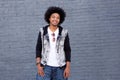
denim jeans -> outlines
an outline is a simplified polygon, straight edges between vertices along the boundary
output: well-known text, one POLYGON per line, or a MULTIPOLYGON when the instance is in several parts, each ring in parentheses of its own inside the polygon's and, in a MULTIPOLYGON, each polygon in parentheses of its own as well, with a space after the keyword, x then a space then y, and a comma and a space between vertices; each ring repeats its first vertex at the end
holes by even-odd
POLYGON ((38 74, 36 76, 36 80, 68 80, 66 77, 65 79, 63 75, 65 67, 55 67, 47 66, 48 65, 44 66, 44 70, 45 76, 43 77, 38 74))

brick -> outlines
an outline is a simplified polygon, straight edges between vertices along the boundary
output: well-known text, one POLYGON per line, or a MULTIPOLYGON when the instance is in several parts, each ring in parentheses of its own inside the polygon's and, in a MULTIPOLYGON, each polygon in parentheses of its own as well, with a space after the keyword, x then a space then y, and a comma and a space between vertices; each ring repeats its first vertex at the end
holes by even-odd
POLYGON ((68 79, 71 80, 120 80, 120 76, 119 78, 120 73, 119 69, 120 65, 119 63, 120 61, 119 57, 120 47, 120 36, 119 38, 120 30, 120 1, 118 0, 104 0, 106 1, 101 0, 95 1, 97 0, 68 0, 70 1, 64 0, 34 0, 36 1, 30 0, 0 0, 0 76, 0 80, 35 80, 35 76, 37 72, 37 70, 35 64, 35 49, 39 28, 44 26, 47 24, 44 20, 44 14, 48 6, 58 6, 64 8, 67 14, 67 16, 65 22, 61 25, 65 28, 68 29, 69 32, 72 51, 71 73, 71 77, 68 79))

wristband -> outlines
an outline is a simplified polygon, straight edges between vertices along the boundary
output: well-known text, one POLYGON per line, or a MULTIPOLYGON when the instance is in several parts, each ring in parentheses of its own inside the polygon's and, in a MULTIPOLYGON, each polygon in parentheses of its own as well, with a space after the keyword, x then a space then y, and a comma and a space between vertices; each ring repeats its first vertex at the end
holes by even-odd
POLYGON ((36 65, 40 64, 40 62, 37 62, 36 65))

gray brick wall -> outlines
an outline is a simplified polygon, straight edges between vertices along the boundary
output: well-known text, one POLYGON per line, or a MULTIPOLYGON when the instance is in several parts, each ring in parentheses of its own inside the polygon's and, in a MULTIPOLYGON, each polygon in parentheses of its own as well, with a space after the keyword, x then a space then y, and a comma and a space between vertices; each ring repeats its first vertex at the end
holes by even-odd
POLYGON ((120 0, 56 0, 21 0, 0 0, 0 80, 35 80, 35 76, 37 71, 36 69, 35 62, 35 47, 38 34, 39 28, 44 26, 46 24, 43 18, 44 18, 44 13, 49 6, 59 6, 65 9, 67 16, 65 22, 61 25, 63 26, 69 30, 72 52, 71 74, 71 76, 68 80, 120 80, 120 35, 120 0))

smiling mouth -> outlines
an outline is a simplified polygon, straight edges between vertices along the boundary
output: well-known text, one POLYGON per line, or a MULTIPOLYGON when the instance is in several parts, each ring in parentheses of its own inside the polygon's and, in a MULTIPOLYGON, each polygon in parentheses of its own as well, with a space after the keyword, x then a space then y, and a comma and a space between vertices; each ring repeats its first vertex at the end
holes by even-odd
POLYGON ((53 21, 54 24, 58 24, 58 22, 57 21, 53 21))

